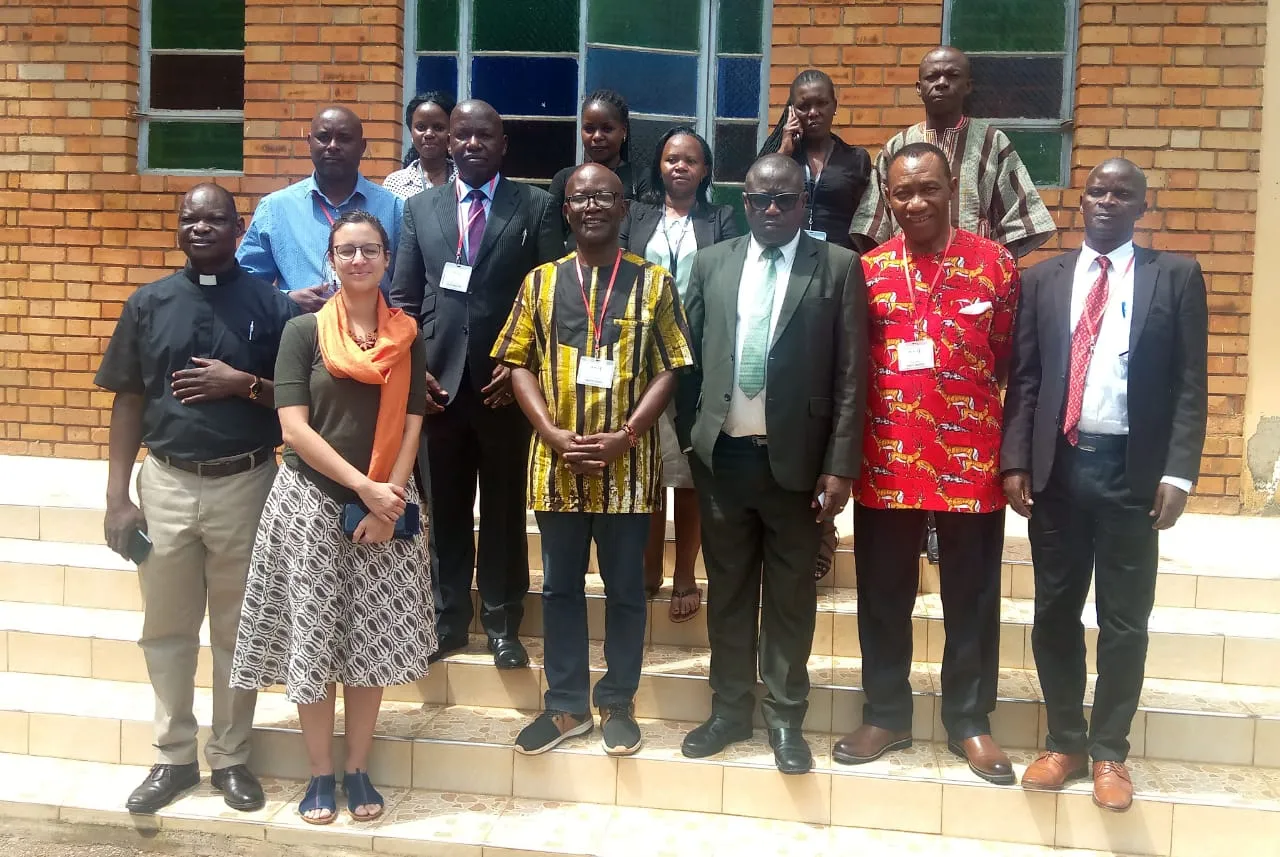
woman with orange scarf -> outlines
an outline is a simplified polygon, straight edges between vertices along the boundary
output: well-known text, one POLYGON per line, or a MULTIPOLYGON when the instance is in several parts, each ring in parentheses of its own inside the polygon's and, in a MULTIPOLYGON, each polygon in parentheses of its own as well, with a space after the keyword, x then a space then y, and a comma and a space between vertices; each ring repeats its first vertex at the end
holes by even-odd
POLYGON ((331 750, 335 713, 335 682, 344 685, 346 764, 342 785, 353 820, 369 821, 380 816, 385 803, 368 778, 368 758, 384 687, 421 679, 437 643, 425 534, 414 527, 420 495, 411 478, 425 409, 425 349, 413 318, 387 306, 378 286, 388 264, 389 239, 376 217, 356 210, 342 216, 332 225, 328 254, 342 288, 317 314, 293 318, 283 331, 276 368, 275 399, 285 442, 284 461, 267 501, 252 554, 230 684, 243 689, 285 684, 287 697, 297 704, 313 777, 298 810, 308 824, 330 824, 336 817, 336 774, 331 750))

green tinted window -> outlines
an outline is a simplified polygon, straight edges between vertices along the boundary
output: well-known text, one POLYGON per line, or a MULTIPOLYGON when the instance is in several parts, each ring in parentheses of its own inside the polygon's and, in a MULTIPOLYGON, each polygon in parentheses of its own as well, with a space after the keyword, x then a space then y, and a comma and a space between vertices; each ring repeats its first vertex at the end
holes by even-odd
POLYGON ((762 0, 720 0, 718 26, 718 52, 723 53, 735 53, 756 54, 761 52, 762 26, 763 19, 762 0))
POLYGON ((1062 168, 1062 153, 1064 142, 1064 134, 1057 131, 1005 130, 1008 136, 1037 186, 1059 186, 1063 185, 1062 168))
POLYGON ((966 51, 987 52, 1063 51, 1066 43, 1066 0, 950 0, 950 43, 966 51))
POLYGON ((733 207, 740 234, 746 234, 747 228, 745 213, 745 204, 742 198, 743 184, 723 184, 717 183, 712 186, 711 198, 713 203, 717 205, 729 204, 733 207))
POLYGON ((243 164, 243 123, 185 122, 153 121, 148 124, 148 168, 155 170, 173 169, 241 171, 243 164))
POLYGON ((245 0, 207 0, 198 4, 187 0, 151 0, 151 46, 158 49, 218 49, 241 50, 245 47, 245 0))
POLYGON ((459 15, 458 0, 417 0, 417 51, 456 51, 458 47, 458 21, 459 15))
POLYGON ((585 0, 588 4, 588 40, 593 43, 690 51, 698 51, 700 46, 700 4, 686 0, 647 0, 641 5, 632 0, 585 0))
POLYGON ((473 13, 473 48, 478 51, 547 52, 561 51, 577 53, 579 42, 579 5, 577 0, 538 0, 534 2, 513 2, 509 0, 474 0, 473 13))

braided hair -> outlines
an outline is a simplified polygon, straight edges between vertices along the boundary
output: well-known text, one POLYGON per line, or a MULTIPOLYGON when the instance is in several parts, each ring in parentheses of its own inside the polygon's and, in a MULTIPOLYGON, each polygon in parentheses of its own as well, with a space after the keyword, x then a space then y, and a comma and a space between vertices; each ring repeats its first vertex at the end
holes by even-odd
MULTIPOLYGON (((418 108, 424 104, 431 103, 437 105, 448 117, 456 105, 456 100, 451 94, 441 91, 432 91, 419 94, 409 101, 405 111, 404 122, 406 128, 412 129, 413 116, 418 108)), ((408 167, 419 158, 415 146, 410 145, 402 160, 402 167, 408 167)))
POLYGON ((834 85, 832 79, 823 71, 816 69, 807 69, 799 74, 793 81, 790 88, 788 99, 774 128, 761 147, 759 156, 780 151, 785 127, 787 123, 789 111, 793 104, 796 90, 801 87, 814 84, 825 84, 831 91, 834 99, 834 85))
POLYGON ((619 156, 622 161, 630 161, 630 142, 629 108, 625 98, 615 90, 607 89, 597 89, 585 97, 582 104, 583 112, 590 104, 602 104, 607 106, 617 113, 625 131, 624 139, 620 147, 619 156))

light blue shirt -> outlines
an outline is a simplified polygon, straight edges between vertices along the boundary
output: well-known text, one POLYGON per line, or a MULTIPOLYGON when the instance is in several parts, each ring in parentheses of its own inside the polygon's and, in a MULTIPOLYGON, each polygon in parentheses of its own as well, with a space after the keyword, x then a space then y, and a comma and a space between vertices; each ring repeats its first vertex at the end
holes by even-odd
MULTIPOLYGON (((457 207, 460 234, 463 244, 463 259, 471 259, 471 251, 469 237, 469 231, 467 227, 472 200, 467 198, 476 188, 466 183, 459 175, 456 179, 455 193, 458 199, 457 207)), ((502 178, 501 174, 497 172, 492 179, 478 187, 485 194, 482 204, 485 213, 486 227, 491 211, 497 185, 502 178)))
POLYGON ((248 230, 237 252, 237 257, 242 267, 250 273, 274 283, 283 293, 324 283, 336 285, 336 276, 326 258, 331 221, 352 210, 364 210, 375 216, 386 230, 390 239, 389 258, 391 262, 382 283, 384 293, 388 292, 398 244, 404 201, 393 193, 359 176, 354 190, 348 198, 335 205, 320 192, 314 175, 266 196, 259 202, 248 230))

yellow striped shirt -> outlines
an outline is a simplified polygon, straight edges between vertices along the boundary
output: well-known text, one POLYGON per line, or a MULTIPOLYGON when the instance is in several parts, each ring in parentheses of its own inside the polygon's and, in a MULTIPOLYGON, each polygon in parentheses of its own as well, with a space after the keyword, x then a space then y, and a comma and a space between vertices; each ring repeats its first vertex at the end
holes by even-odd
MULTIPOLYGON (((491 353, 495 360, 534 372, 555 425, 582 435, 620 431, 655 375, 694 364, 687 324, 668 271, 628 252, 622 255, 613 289, 599 327, 600 348, 593 356, 615 361, 612 387, 602 388, 576 384, 580 357, 592 356, 597 324, 613 268, 583 268, 583 282, 579 281, 577 253, 538 267, 525 278, 511 314, 491 353)), ((535 435, 529 454, 527 497, 534 511, 571 511, 601 513, 647 513, 653 510, 661 489, 661 461, 657 424, 631 449, 609 464, 600 476, 575 476, 541 438, 535 435)))

